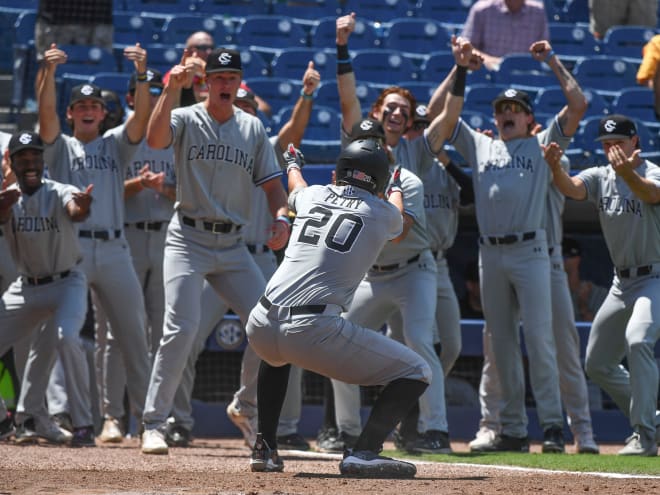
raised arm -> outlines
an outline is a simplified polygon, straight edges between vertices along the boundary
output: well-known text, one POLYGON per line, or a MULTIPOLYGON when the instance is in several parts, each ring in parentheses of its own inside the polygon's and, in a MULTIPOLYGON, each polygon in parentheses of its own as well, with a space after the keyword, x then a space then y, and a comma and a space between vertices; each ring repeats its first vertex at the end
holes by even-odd
POLYGON ((71 200, 67 202, 66 207, 68 213, 71 219, 75 222, 80 222, 84 220, 89 216, 92 199, 91 193, 93 189, 93 185, 91 184, 82 192, 74 192, 71 200))
POLYGON ((562 166, 560 161, 563 154, 563 151, 557 143, 553 142, 546 146, 542 146, 545 160, 551 170, 554 184, 561 193, 570 198, 577 200, 584 200, 587 196, 587 190, 583 181, 576 177, 571 177, 562 166))
POLYGON ((530 52, 533 58, 540 62, 546 62, 550 67, 557 78, 567 101, 567 105, 558 113, 559 123, 565 136, 573 136, 577 130, 581 121, 588 107, 588 103, 577 82, 555 54, 549 42, 545 40, 533 43, 530 47, 530 52))
POLYGON ((172 110, 177 103, 181 88, 185 85, 188 77, 188 69, 183 64, 187 55, 184 50, 184 55, 180 64, 173 67, 170 72, 170 76, 167 83, 150 116, 147 127, 147 143, 151 148, 160 149, 166 148, 171 144, 173 136, 170 126, 171 114, 172 110))
POLYGON ((627 157, 621 147, 617 145, 614 145, 609 148, 607 155, 608 159, 614 170, 627 184, 633 193, 641 200, 650 204, 656 204, 660 203, 660 186, 644 177, 640 176, 635 170, 641 162, 640 149, 633 150, 633 156, 627 157))
POLYGON ((144 137, 151 107, 150 102, 149 83, 146 72, 147 68, 147 52, 141 47, 139 43, 135 45, 124 48, 124 57, 129 60, 133 60, 137 77, 137 81, 134 100, 134 112, 128 117, 125 127, 129 141, 133 143, 139 143, 144 137))
POLYGON ((356 15, 353 11, 351 14, 339 17, 336 22, 337 69, 337 78, 339 97, 343 123, 341 123, 346 133, 350 133, 353 125, 361 119, 362 113, 359 100, 356 91, 356 82, 355 75, 353 71, 348 50, 348 40, 355 27, 355 19, 356 15))
MULTIPOLYGON (((456 74, 456 66, 454 66, 443 81, 438 86, 431 97, 427 107, 429 118, 432 119, 439 115, 443 108, 450 88, 453 84, 456 74)), ((473 71, 481 69, 484 62, 480 53, 473 48, 473 52, 468 65, 468 70, 473 71)))
POLYGON ((314 94, 320 82, 320 74, 314 67, 313 61, 310 61, 302 79, 303 86, 301 94, 294 107, 290 118, 288 122, 284 124, 278 135, 279 142, 285 145, 288 143, 293 143, 295 147, 299 147, 312 112, 314 94))
POLYGON ((52 144, 61 132, 61 126, 57 111, 57 99, 55 77, 57 66, 66 62, 67 56, 65 52, 59 49, 54 42, 49 49, 45 51, 43 63, 43 74, 38 91, 37 97, 38 101, 39 131, 40 136, 44 143, 52 144))
POLYGON ((456 62, 456 66, 452 71, 454 75, 447 94, 443 108, 440 114, 434 117, 429 126, 426 136, 432 151, 437 154, 446 140, 450 136, 458 121, 463 106, 467 73, 469 63, 472 56, 472 45, 468 40, 452 36, 452 50, 456 62))

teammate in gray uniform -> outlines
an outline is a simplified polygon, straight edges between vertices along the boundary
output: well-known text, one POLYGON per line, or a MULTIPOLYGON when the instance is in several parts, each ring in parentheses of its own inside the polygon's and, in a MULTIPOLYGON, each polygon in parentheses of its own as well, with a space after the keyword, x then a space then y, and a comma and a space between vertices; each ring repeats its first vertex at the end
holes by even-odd
POLYGON ((339 466, 341 474, 353 475, 413 477, 416 471, 415 465, 378 455, 385 439, 395 425, 424 391, 431 378, 431 372, 426 361, 409 348, 372 330, 360 326, 342 317, 342 311, 346 311, 367 267, 372 266, 385 243, 401 234, 403 206, 400 188, 391 188, 389 202, 381 199, 389 177, 389 156, 376 139, 356 140, 341 151, 336 167, 336 186, 308 186, 301 173, 295 149, 287 151, 289 204, 296 213, 292 235, 282 263, 268 284, 265 293, 251 312, 247 327, 249 342, 263 360, 259 373, 258 396, 258 413, 259 431, 250 462, 252 471, 283 471, 284 464, 277 451, 276 427, 287 384, 290 363, 339 380, 364 385, 385 385, 354 448, 346 452, 339 466))
MULTIPOLYGON (((175 195, 174 155, 171 147, 164 149, 150 149, 144 138, 126 170, 124 195, 125 199, 125 236, 130 248, 132 261, 143 292, 146 311, 149 349, 151 358, 155 355, 162 333, 164 311, 163 262, 166 228, 172 214, 175 195)), ((103 442, 121 442, 123 438, 121 419, 124 414, 124 393, 126 385, 126 377, 120 352, 110 329, 104 351, 104 367, 106 375, 103 399, 105 415, 103 430, 99 438, 103 442)), ((158 70, 148 68, 146 72, 150 97, 150 111, 154 108, 163 88, 162 75, 158 70)), ((126 99, 129 109, 133 109, 138 76, 134 72, 129 82, 126 99)))
MULTIPOLYGON (((197 358, 204 348, 207 338, 227 311, 228 307, 217 295, 212 286, 205 282, 202 297, 202 314, 199 332, 195 341, 174 400, 172 415, 168 422, 166 439, 170 445, 187 445, 194 424, 191 403, 197 358)), ((244 350, 241 368, 240 386, 226 410, 229 418, 243 434, 248 447, 253 447, 256 436, 257 403, 257 378, 260 360, 249 345, 244 350)), ((291 114, 290 120, 283 125, 278 134, 270 139, 280 166, 286 168, 283 156, 287 142, 299 147, 312 111, 314 94, 320 81, 320 75, 310 61, 302 79, 303 90, 291 114)), ((278 266, 275 254, 268 246, 269 228, 273 220, 265 195, 260 188, 255 188, 252 219, 242 230, 243 238, 250 252, 263 274, 268 281, 278 266)), ((302 401, 301 392, 302 369, 293 367, 289 377, 289 383, 278 430, 278 441, 282 447, 303 450, 309 449, 309 444, 298 432, 298 422, 300 418, 302 401)), ((255 94, 242 83, 234 100, 236 107, 256 117, 258 105, 255 94)))
POLYGON ((558 114, 549 128, 534 136, 529 136, 534 120, 532 107, 527 93, 511 89, 504 91, 493 101, 495 121, 500 137, 495 139, 472 129, 459 118, 462 107, 467 67, 456 66, 450 74, 453 87, 446 100, 442 111, 449 126, 454 129, 451 142, 472 166, 481 260, 480 274, 483 306, 488 329, 492 335, 493 355, 502 388, 503 405, 500 411, 501 432, 483 450, 528 451, 527 420, 524 399, 525 390, 518 322, 522 319, 530 365, 530 378, 536 401, 540 424, 544 431, 543 452, 564 452, 563 426, 555 345, 552 330, 550 263, 544 225, 546 202, 551 177, 544 162, 541 146, 554 140, 567 147, 578 126, 587 104, 579 86, 558 59, 547 41, 538 41, 530 47, 532 58, 548 62, 559 81, 568 103, 558 114))
MULTIPOLYGON (((573 307, 566 274, 564 269, 561 244, 563 228, 562 221, 565 199, 564 195, 553 185, 548 192, 547 199, 545 227, 551 264, 552 329, 555 340, 561 398, 567 413, 567 419, 576 443, 576 452, 594 454, 599 453, 599 446, 594 442, 586 379, 580 358, 580 343, 575 321, 573 307)), ((501 403, 501 387, 492 353, 491 334, 485 326, 483 337, 484 361, 479 389, 479 394, 481 414, 480 427, 475 439, 469 444, 471 450, 478 451, 492 442, 499 430, 499 410, 501 403)), ((562 166, 568 173, 571 163, 566 159, 562 159, 562 166)))
MULTIPOLYGON (((43 343, 45 368, 38 370, 46 379, 56 356, 58 347, 66 345, 66 341, 80 340, 79 332, 85 318, 87 285, 84 272, 80 269, 81 253, 74 224, 85 219, 89 215, 91 200, 91 184, 83 193, 74 187, 43 178, 44 164, 44 146, 39 136, 31 132, 18 132, 11 137, 7 151, 17 183, 0 192, 0 220, 19 275, 2 297, 0 304, 0 355, 4 354, 13 344, 38 331, 34 342, 43 343), (52 320, 52 325, 44 325, 45 320, 52 320)), ((17 443, 35 441, 40 437, 60 443, 70 441, 73 435, 58 428, 48 416, 43 400, 46 386, 46 380, 38 382, 26 380, 22 384, 17 415, 17 443), (22 408, 26 394, 35 394, 43 399, 33 408, 22 408)), ((0 425, 6 422, 8 414, 0 398, 0 425)), ((11 435, 11 429, 3 428, 3 436, 11 435)), ((25 373, 30 376, 30 362, 25 373)))
POLYGON ((601 142, 609 162, 609 166, 588 168, 572 178, 559 165, 560 148, 555 144, 550 144, 548 161, 555 185, 564 195, 577 200, 587 200, 596 204, 604 237, 615 268, 612 284, 608 295, 596 315, 590 331, 585 360, 585 366, 588 376, 608 393, 629 420, 634 431, 618 454, 627 455, 656 456, 658 448, 656 444, 656 413, 658 389, 658 370, 654 355, 654 348, 660 333, 660 167, 640 157, 639 138, 634 122, 625 116, 616 114, 604 117, 600 122, 597 140, 601 142), (627 369, 620 364, 625 356, 627 360, 627 369))
MULTIPOLYGON (((383 90, 369 112, 369 116, 382 123, 385 133, 385 141, 394 156, 394 162, 407 170, 401 174, 406 205, 404 220, 404 234, 398 241, 387 245, 358 288, 346 318, 371 328, 379 328, 397 308, 402 312, 405 343, 425 358, 433 373, 433 381, 422 397, 420 403, 419 436, 414 446, 414 452, 450 452, 444 392, 444 372, 433 345, 434 336, 437 269, 426 232, 423 202, 423 185, 415 175, 422 175, 437 164, 435 154, 443 144, 440 118, 432 120, 428 132, 414 140, 407 140, 402 137, 412 123, 412 114, 416 107, 416 101, 410 92, 400 87, 390 87, 383 90)), ((351 66, 347 42, 355 26, 355 13, 337 18, 336 24, 337 46, 337 77, 342 115, 342 137, 346 142, 348 133, 360 121, 362 113, 356 93, 356 77, 351 66)), ((336 414, 339 429, 353 435, 359 432, 359 389, 334 381, 336 414)), ((453 39, 452 49, 457 60, 468 60, 472 55, 472 46, 462 40, 453 39)), ((445 129, 447 135, 451 129, 445 129)))
POLYGON ((163 336, 155 360, 145 407, 142 452, 149 454, 164 454, 168 452, 164 431, 182 373, 199 329, 203 283, 206 279, 244 322, 265 287, 264 278, 242 239, 242 228, 251 218, 254 185, 261 186, 266 194, 271 214, 275 219, 270 228, 269 249, 280 249, 287 243, 290 226, 285 192, 280 179, 282 173, 263 125, 256 117, 235 109, 233 102, 241 83, 242 69, 240 52, 219 47, 208 56, 206 68, 210 96, 204 102, 172 110, 175 94, 188 78, 187 67, 178 64, 172 68, 168 82, 149 121, 147 139, 150 146, 155 148, 174 147, 177 182, 177 197, 174 214, 169 225, 166 241, 164 267, 166 310, 163 336))
MULTIPOLYGON (((136 416, 141 417, 149 377, 149 361, 146 340, 144 302, 141 289, 131 262, 130 252, 123 235, 124 211, 123 200, 125 171, 143 136, 149 112, 148 84, 146 84, 146 51, 137 44, 124 49, 124 56, 133 62, 139 75, 134 113, 128 119, 125 127, 114 129, 101 136, 99 129, 105 115, 104 103, 99 86, 84 84, 72 88, 67 116, 73 127, 73 137, 62 134, 56 110, 56 93, 55 74, 57 66, 66 62, 66 53, 53 45, 44 55, 44 77, 39 93, 39 116, 40 136, 46 144, 45 157, 49 173, 53 179, 83 188, 95 183, 94 195, 95 207, 91 214, 81 225, 79 233, 83 257, 82 268, 92 289, 97 295, 105 311, 121 350, 127 372, 131 405, 136 416)), ((67 358, 61 348, 60 355, 63 362, 74 430, 78 429, 88 445, 94 444, 88 374, 84 358, 78 353, 67 358)))
MULTIPOLYGON (((16 278, 17 274, 15 265, 11 256, 5 239, 1 229, 0 230, 0 294, 3 293, 16 278)), ((11 134, 0 131, 0 158, 4 160, 4 155, 11 136, 11 134)), ((5 170, 4 172, 5 167, 9 167, 8 159, 6 164, 3 164, 2 178, 4 181, 5 170)), ((7 173, 11 173, 11 169, 7 168, 7 173)))

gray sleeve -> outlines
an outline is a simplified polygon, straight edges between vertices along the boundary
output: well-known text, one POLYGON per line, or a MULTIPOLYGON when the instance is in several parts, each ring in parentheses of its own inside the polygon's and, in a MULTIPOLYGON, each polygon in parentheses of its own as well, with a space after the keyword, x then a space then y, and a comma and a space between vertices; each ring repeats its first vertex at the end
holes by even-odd
POLYGON ((591 167, 579 173, 576 177, 584 183, 587 193, 587 200, 593 203, 597 203, 600 198, 601 194, 600 184, 603 171, 607 167, 591 167))

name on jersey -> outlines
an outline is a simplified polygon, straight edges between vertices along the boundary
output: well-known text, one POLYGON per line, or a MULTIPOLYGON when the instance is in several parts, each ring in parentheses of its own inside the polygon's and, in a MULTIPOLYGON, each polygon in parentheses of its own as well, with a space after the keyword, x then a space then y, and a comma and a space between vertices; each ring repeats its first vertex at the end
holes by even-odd
POLYGON ((510 169, 526 170, 533 173, 534 169, 533 162, 531 158, 527 156, 516 155, 504 156, 500 158, 492 158, 483 165, 483 172, 498 172, 510 169))
POLYGON ((454 205, 453 204, 452 198, 446 195, 438 193, 432 194, 424 194, 424 209, 453 209, 454 205))
POLYGON ((86 155, 83 157, 73 157, 71 168, 72 171, 89 170, 93 169, 96 170, 108 170, 117 171, 118 169, 117 165, 113 157, 101 155, 86 155))
POLYGON ((214 160, 236 165, 243 167, 250 175, 253 171, 254 161, 254 157, 241 149, 235 148, 229 145, 221 144, 209 144, 200 146, 196 145, 190 146, 187 155, 187 160, 214 160))
POLYGON ((358 198, 354 197, 346 197, 338 195, 334 192, 330 191, 328 195, 324 198, 324 202, 341 206, 354 209, 357 209, 362 202, 362 200, 358 198))
POLYGON ((56 218, 46 217, 15 217, 12 223, 12 228, 13 232, 60 232, 60 230, 56 218))
POLYGON ((615 214, 629 213, 637 216, 642 217, 642 212, 641 203, 639 200, 632 198, 626 198, 619 196, 605 196, 599 199, 598 210, 608 213, 615 214))
POLYGON ((145 165, 149 165, 149 170, 154 173, 164 172, 166 177, 171 180, 173 180, 175 176, 173 163, 166 160, 144 159, 141 160, 133 161, 126 171, 126 179, 130 179, 139 176, 139 172, 145 165))

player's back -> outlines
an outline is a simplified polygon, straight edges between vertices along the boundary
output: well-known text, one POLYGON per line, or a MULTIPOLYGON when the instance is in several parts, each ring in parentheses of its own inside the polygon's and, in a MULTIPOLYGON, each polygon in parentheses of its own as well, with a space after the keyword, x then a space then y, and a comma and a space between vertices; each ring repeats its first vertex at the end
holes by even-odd
POLYGON ((325 186, 312 186, 293 192, 288 202, 296 213, 296 218, 283 262, 271 279, 266 290, 266 295, 273 303, 283 306, 294 306, 308 304, 335 304, 347 307, 357 286, 385 243, 400 234, 402 227, 402 217, 397 208, 388 202, 359 188, 329 185, 325 186))

